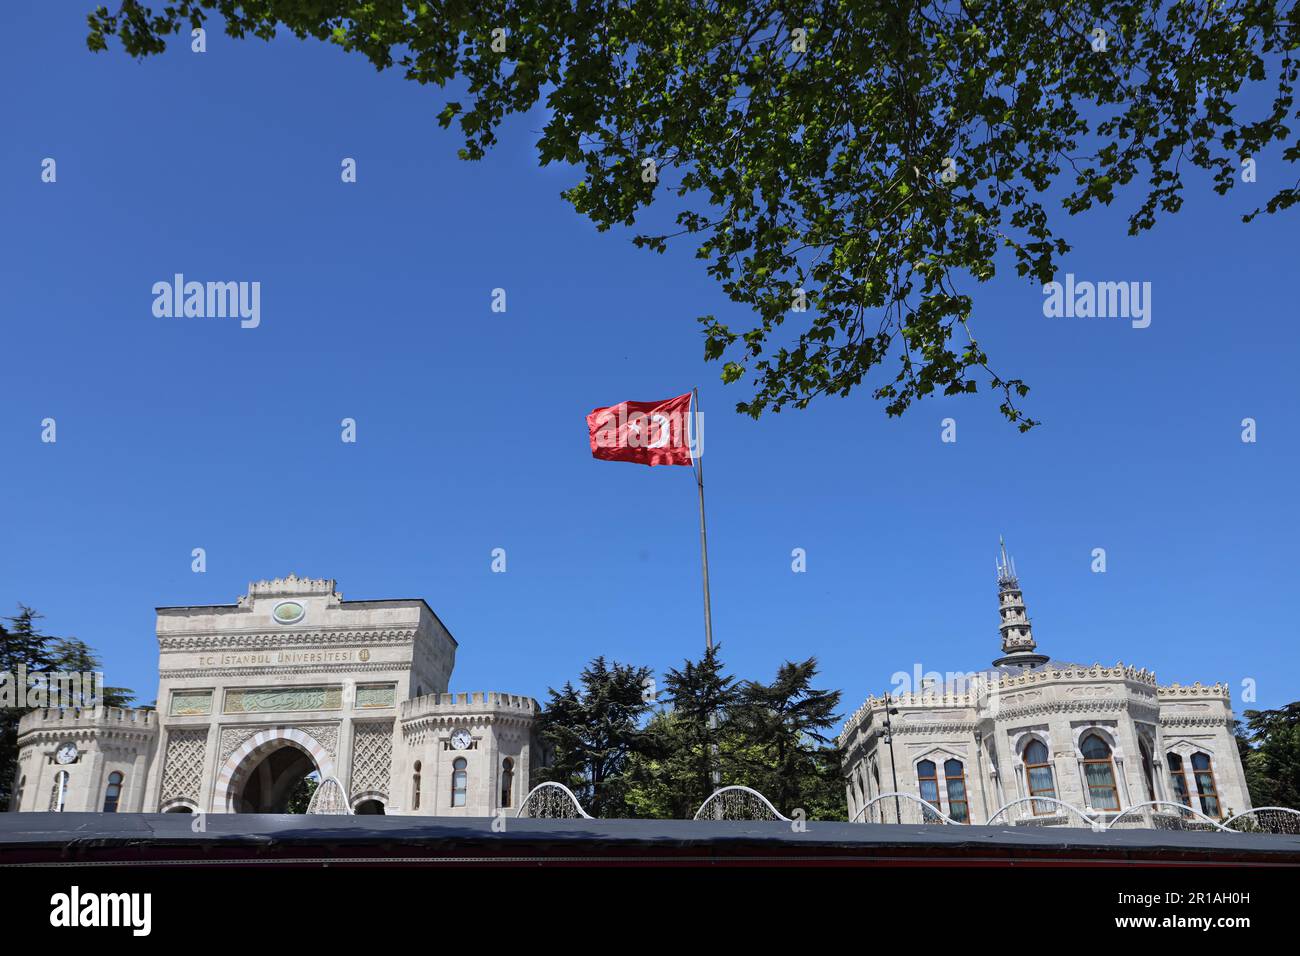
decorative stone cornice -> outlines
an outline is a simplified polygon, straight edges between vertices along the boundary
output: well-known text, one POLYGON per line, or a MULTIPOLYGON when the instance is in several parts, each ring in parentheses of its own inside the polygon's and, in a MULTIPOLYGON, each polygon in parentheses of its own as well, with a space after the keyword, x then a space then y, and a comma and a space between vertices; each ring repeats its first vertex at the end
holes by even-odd
POLYGON ((301 646, 328 646, 333 647, 356 646, 401 645, 412 643, 417 633, 417 628, 377 629, 345 629, 336 630, 284 631, 251 630, 243 631, 225 631, 210 634, 158 636, 159 647, 161 652, 231 650, 301 646))
POLYGON ((940 733, 973 733, 978 725, 979 721, 937 721, 935 722, 894 722, 892 729, 894 734, 899 735, 940 733))
POLYGON ((1083 698, 1068 700, 1045 701, 1014 707, 1000 708, 989 715, 996 720, 1014 720, 1026 717, 1043 716, 1054 713, 1075 713, 1092 712, 1115 713, 1128 712, 1141 719, 1156 720, 1159 714, 1158 707, 1131 699, 1121 698, 1083 698))
POLYGON ((533 718, 520 715, 493 713, 466 715, 431 715, 414 718, 402 718, 400 722, 403 735, 408 739, 419 739, 424 733, 444 730, 448 732, 459 727, 466 727, 470 729, 493 727, 497 729, 511 727, 527 729, 532 726, 533 718))
POLYGON ((134 730, 105 729, 101 727, 90 727, 84 726, 62 727, 50 725, 37 727, 19 734, 16 739, 17 745, 23 749, 31 748, 44 744, 52 745, 65 740, 94 740, 101 741, 101 747, 111 747, 116 743, 127 744, 153 741, 157 736, 157 728, 153 727, 134 730))
POLYGON ((1161 727, 1208 727, 1229 726, 1233 723, 1230 714, 1201 715, 1179 714, 1161 715, 1159 720, 1161 727))
POLYGON ((280 676, 293 675, 311 675, 323 673, 361 673, 410 671, 412 666, 410 661, 372 661, 365 663, 353 662, 286 666, 226 667, 160 669, 160 678, 173 679, 211 677, 280 676))

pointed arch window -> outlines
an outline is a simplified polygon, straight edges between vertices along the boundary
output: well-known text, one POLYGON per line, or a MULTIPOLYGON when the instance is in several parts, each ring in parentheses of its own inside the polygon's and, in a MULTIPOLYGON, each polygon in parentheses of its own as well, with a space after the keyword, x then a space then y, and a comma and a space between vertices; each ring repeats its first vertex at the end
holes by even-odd
POLYGON ((950 817, 959 823, 969 823, 969 806, 967 798, 963 764, 958 759, 950 759, 944 762, 945 781, 950 817))
POLYGON ((25 788, 26 781, 26 777, 24 774, 19 781, 17 789, 12 806, 14 811, 22 810, 22 800, 25 788))
POLYGON ((514 762, 512 758, 508 757, 503 760, 501 779, 501 794, 500 807, 505 808, 511 807, 512 803, 513 780, 514 774, 514 762))
MULTIPOLYGON (((1053 770, 1046 745, 1034 738, 1025 747, 1022 754, 1028 789, 1030 797, 1056 797, 1056 791, 1053 770)), ((1035 800, 1031 805, 1034 815, 1044 815, 1052 813, 1055 809, 1052 804, 1035 800)))
POLYGON ((1120 807, 1112 757, 1111 749, 1098 733, 1090 733, 1083 738, 1080 747, 1085 778, 1089 792, 1089 804, 1093 809, 1107 811, 1118 811, 1120 807))
POLYGON ((110 813, 117 812, 119 803, 123 779, 122 773, 115 771, 109 775, 103 805, 103 812, 110 813))
POLYGON ((417 812, 420 808, 421 798, 422 763, 416 760, 413 767, 412 784, 413 789, 412 804, 412 809, 417 812))
POLYGON ((922 760, 917 765, 917 771, 921 798, 931 804, 937 809, 941 809, 936 764, 929 760, 922 760))
POLYGON ((1170 752, 1167 757, 1173 791, 1176 802, 1190 808, 1190 796, 1185 769, 1181 755, 1170 752))
POLYGON ((462 807, 466 805, 467 789, 467 760, 463 758, 456 758, 453 762, 451 807, 462 807))
POLYGON ((1193 754, 1191 760, 1202 812, 1208 816, 1218 818, 1222 816, 1221 807, 1210 756, 1202 751, 1193 754))

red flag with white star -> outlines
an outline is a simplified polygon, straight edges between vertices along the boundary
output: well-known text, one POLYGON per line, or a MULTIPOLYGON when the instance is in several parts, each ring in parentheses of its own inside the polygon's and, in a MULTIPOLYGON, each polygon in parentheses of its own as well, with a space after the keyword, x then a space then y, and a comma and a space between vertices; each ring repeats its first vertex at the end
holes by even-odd
POLYGON ((647 465, 692 465, 689 423, 691 393, 668 399, 649 402, 626 401, 612 406, 596 408, 587 417, 591 450, 594 458, 615 461, 625 461, 647 465))

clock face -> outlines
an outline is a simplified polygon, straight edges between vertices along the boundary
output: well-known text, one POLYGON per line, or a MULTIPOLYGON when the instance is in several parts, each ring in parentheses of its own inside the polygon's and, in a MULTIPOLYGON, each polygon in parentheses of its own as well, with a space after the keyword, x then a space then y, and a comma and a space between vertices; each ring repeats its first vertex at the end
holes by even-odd
POLYGON ((451 737, 451 743, 453 747, 458 750, 463 750, 467 748, 471 741, 471 736, 467 730, 456 730, 451 737))
POLYGON ((75 761, 78 756, 78 751, 76 745, 71 742, 60 745, 56 752, 56 759, 59 764, 69 764, 75 761))

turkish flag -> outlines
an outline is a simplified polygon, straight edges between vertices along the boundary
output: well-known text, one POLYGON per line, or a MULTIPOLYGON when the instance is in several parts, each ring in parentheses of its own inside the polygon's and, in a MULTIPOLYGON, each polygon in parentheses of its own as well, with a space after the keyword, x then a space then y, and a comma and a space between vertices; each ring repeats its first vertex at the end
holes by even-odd
POLYGON ((615 461, 624 461, 649 465, 693 465, 688 425, 691 393, 677 397, 655 402, 626 401, 612 406, 596 408, 587 417, 591 450, 594 458, 615 461))

